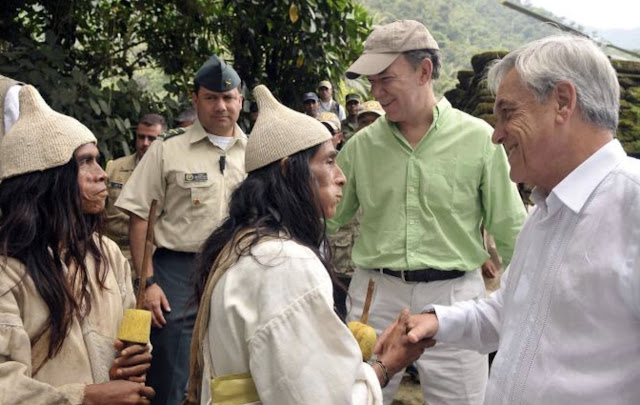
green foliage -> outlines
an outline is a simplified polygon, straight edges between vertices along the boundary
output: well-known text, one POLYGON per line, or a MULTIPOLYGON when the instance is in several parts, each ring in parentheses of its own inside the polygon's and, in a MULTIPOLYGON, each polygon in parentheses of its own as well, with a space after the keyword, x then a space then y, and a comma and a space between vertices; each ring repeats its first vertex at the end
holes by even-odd
POLYGON ((267 2, 256 0, 227 0, 216 4, 211 13, 220 17, 216 21, 215 31, 227 34, 221 37, 220 43, 233 58, 235 68, 250 88, 258 84, 266 84, 287 105, 298 105, 301 94, 308 91, 314 91, 319 81, 327 78, 337 85, 349 65, 362 52, 364 40, 368 34, 371 20, 363 7, 348 0, 297 0, 290 2, 279 1, 267 2))
POLYGON ((358 0, 374 14, 374 22, 382 24, 399 19, 412 19, 420 21, 427 27, 440 46, 443 64, 441 76, 434 85, 437 95, 455 86, 457 79, 457 71, 471 68, 470 61, 473 55, 490 50, 502 49, 511 50, 529 41, 560 32, 554 28, 502 6, 497 0, 399 0, 391 2, 384 0, 358 0))
MULTIPOLYGON (((47 46, 27 38, 22 38, 19 44, 0 54, 0 73, 24 82, 32 84, 38 88, 45 99, 53 108, 76 118, 92 130, 100 142, 99 146, 106 159, 128 153, 133 142, 132 123, 136 123, 140 114, 158 109, 158 102, 142 91, 135 81, 121 78, 107 86, 101 86, 84 71, 68 63, 69 59, 69 51, 50 41, 47 46)), ((56 37, 48 32, 49 40, 56 37)))
POLYGON ((54 109, 75 117, 88 126, 98 137, 101 151, 107 158, 127 153, 133 145, 132 127, 142 113, 153 112, 164 114, 169 120, 188 105, 193 75, 208 57, 215 53, 230 61, 251 89, 258 82, 269 85, 285 104, 295 105, 301 93, 313 89, 320 80, 327 78, 338 84, 347 66, 362 50, 362 44, 372 22, 364 8, 350 0, 304 0, 263 2, 258 0, 80 0, 69 2, 54 0, 5 0, 0 12, 0 74, 35 85, 54 109), (156 81, 140 80, 140 71, 144 77, 154 77, 156 81))

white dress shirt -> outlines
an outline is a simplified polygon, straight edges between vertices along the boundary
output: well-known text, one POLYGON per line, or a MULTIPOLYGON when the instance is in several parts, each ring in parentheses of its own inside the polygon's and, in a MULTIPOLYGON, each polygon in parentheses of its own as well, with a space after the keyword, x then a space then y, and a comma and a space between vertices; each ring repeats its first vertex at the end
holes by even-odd
POLYGON ((619 142, 613 139, 572 172, 547 195, 535 188, 532 197, 536 205, 518 237, 513 258, 498 291, 486 300, 461 302, 450 307, 434 306, 440 324, 436 339, 484 352, 499 351, 493 363, 485 400, 485 404, 581 404, 640 404, 640 161, 627 157, 619 142))

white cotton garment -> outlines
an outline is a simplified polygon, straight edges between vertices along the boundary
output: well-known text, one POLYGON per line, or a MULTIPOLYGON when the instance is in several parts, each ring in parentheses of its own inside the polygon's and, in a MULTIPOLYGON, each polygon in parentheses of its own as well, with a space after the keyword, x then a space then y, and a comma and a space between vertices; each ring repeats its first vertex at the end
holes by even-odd
POLYGON ((435 339, 486 352, 499 349, 492 367, 484 404, 607 405, 640 404, 640 161, 627 157, 618 140, 612 140, 572 172, 547 195, 538 189, 531 195, 536 204, 517 240, 514 255, 500 289, 487 300, 457 303, 450 307, 434 306, 441 326, 435 339))
MULTIPOLYGON (((334 311, 331 279, 321 262, 310 249, 290 240, 277 239, 262 242, 252 248, 252 255, 244 255, 221 277, 212 294, 210 317, 206 337, 213 369, 217 377, 250 372, 263 405, 321 404, 382 405, 382 396, 378 379, 373 368, 362 360, 362 354, 354 337, 334 311)), ((204 373, 201 403, 206 405, 210 400, 208 373, 204 373)))

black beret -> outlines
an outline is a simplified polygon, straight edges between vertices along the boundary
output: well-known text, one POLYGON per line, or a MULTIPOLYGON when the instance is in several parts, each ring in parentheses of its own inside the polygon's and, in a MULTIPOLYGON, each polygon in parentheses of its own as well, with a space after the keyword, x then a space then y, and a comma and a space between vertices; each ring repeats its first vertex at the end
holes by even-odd
POLYGON ((233 68, 217 56, 213 55, 206 61, 198 71, 195 76, 194 82, 197 85, 207 88, 208 90, 222 92, 231 90, 240 86, 241 82, 240 78, 233 68))

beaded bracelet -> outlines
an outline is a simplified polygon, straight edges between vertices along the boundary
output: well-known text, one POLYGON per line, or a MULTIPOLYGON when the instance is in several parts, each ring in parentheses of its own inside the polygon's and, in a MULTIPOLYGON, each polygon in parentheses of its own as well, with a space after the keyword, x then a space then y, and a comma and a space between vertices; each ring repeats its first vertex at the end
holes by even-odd
POLYGON ((373 361, 373 364, 377 364, 379 366, 382 373, 383 381, 382 380, 381 388, 385 388, 388 384, 390 380, 389 377, 388 372, 386 366, 379 360, 377 359, 373 361))

